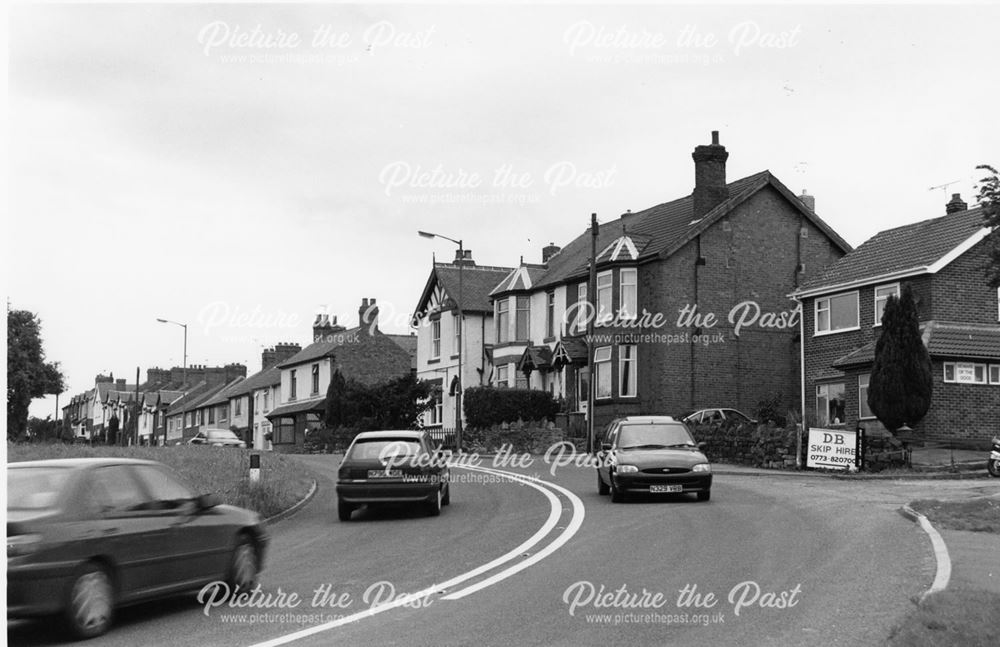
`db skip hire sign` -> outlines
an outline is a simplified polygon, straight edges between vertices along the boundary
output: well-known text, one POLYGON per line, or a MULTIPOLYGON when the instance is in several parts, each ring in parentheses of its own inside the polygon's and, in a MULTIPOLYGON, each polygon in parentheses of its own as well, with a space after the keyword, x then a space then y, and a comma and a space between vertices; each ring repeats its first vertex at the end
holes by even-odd
POLYGON ((853 431, 836 430, 817 428, 809 429, 807 468, 823 468, 846 469, 856 465, 857 453, 857 433, 853 431))

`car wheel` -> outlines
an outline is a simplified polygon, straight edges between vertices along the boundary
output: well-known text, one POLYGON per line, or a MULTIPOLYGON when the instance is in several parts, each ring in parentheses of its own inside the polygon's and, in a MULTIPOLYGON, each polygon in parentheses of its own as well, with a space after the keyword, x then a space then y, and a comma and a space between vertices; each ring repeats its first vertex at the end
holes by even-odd
POLYGON ((441 512, 442 506, 443 496, 441 488, 437 488, 435 497, 428 505, 427 513, 431 516, 439 516, 441 512))
POLYGON ((709 501, 711 497, 711 491, 703 491, 697 493, 697 500, 705 502, 709 501))
POLYGON ((231 558, 229 571, 228 580, 234 591, 250 591, 256 583, 259 572, 257 553, 252 540, 245 535, 239 535, 231 558))
POLYGON ((614 478, 609 474, 610 484, 610 488, 611 499, 613 503, 621 503, 625 501, 625 497, 624 492, 620 491, 616 486, 614 482, 614 478))
POLYGON ((599 470, 597 473, 598 491, 599 495, 607 495, 610 491, 608 486, 602 479, 599 470))
POLYGON ((98 636, 106 632, 111 624, 114 607, 114 591, 111 576, 105 568, 95 563, 87 563, 70 586, 66 608, 66 618, 70 632, 77 638, 86 639, 98 636))
POLYGON ((444 486, 445 490, 444 495, 442 499, 442 505, 445 506, 450 505, 450 485, 447 481, 444 486))
POLYGON ((354 506, 338 498, 338 519, 343 522, 350 521, 354 506))
POLYGON ((1000 460, 996 459, 990 459, 987 463, 987 469, 989 474, 994 477, 1000 477, 1000 460))

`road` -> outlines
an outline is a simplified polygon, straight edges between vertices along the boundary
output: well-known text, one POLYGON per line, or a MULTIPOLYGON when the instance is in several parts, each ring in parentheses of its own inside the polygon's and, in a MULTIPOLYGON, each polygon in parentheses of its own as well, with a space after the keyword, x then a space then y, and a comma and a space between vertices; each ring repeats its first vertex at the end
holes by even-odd
MULTIPOLYGON (((839 481, 821 478, 716 474, 712 502, 700 503, 689 497, 635 500, 619 505, 597 494, 593 469, 566 466, 551 473, 539 458, 532 466, 502 470, 532 476, 531 483, 480 471, 456 469, 451 505, 436 519, 403 509, 360 510, 350 523, 337 522, 333 489, 336 459, 328 456, 301 456, 319 476, 317 496, 296 515, 273 526, 262 591, 253 608, 208 607, 188 597, 122 610, 109 634, 87 643, 94 646, 203 645, 599 645, 626 642, 639 645, 877 645, 934 577, 935 563, 924 533, 896 512, 899 505, 916 497, 914 487, 899 483, 839 481)), ((50 623, 16 623, 7 631, 10 645, 51 645, 62 640, 50 623)), ((921 487, 934 492, 948 491, 940 483, 921 487)))

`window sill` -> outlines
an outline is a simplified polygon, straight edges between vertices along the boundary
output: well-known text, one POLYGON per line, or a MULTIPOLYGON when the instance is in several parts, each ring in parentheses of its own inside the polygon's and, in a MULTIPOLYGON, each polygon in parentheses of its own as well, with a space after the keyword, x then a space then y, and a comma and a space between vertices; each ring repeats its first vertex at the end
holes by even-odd
POLYGON ((833 335, 860 330, 860 326, 856 326, 851 328, 846 328, 828 331, 814 331, 814 337, 820 337, 833 335))
POLYGON ((441 362, 440 357, 435 357, 437 358, 431 358, 427 360, 427 365, 433 364, 437 364, 441 362))

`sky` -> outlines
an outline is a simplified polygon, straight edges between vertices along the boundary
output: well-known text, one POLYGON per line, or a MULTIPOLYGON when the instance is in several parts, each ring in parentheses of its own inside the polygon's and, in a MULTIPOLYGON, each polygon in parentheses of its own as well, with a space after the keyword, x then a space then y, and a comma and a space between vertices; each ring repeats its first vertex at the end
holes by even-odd
MULTIPOLYGON (((726 6, 476 5, 19 4, 8 17, 8 209, 4 237, 9 306, 39 314, 47 359, 61 363, 70 396, 90 388, 98 372, 134 380, 135 370, 182 364, 183 331, 158 317, 188 324, 188 364, 244 363, 256 373, 262 348, 284 342, 309 343, 316 312, 326 311, 355 326, 362 298, 377 298, 382 331, 405 333, 434 259, 452 260, 455 244, 416 236, 421 229, 461 240, 480 266, 540 262, 542 246, 566 244, 588 226, 591 212, 604 221, 690 194, 695 182, 691 150, 718 132, 729 153, 729 181, 768 169, 797 195, 804 189, 816 197, 816 212, 855 247, 880 230, 938 216, 953 192, 973 203, 979 164, 1000 165, 994 81, 996 6, 818 5, 726 6)), ((33 402, 32 415, 54 414, 54 396, 33 402)))

